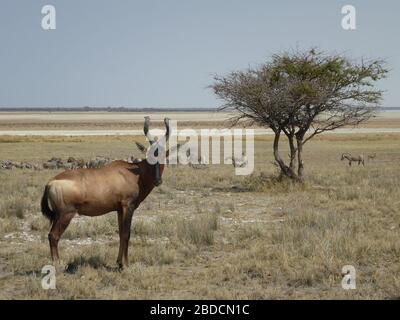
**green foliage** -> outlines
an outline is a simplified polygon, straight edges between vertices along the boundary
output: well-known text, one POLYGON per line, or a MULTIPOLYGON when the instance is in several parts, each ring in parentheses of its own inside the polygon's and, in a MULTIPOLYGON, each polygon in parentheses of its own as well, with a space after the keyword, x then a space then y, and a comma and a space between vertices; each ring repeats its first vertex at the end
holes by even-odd
POLYGON ((316 125, 319 132, 350 124, 357 124, 373 115, 381 100, 382 91, 374 88, 375 83, 386 76, 388 72, 384 61, 379 59, 357 62, 341 55, 331 55, 312 49, 307 51, 287 52, 274 55, 271 60, 254 69, 230 73, 224 77, 215 77, 215 82, 212 86, 216 95, 227 102, 224 108, 233 109, 240 112, 238 118, 245 118, 276 130, 297 128, 301 132, 307 131, 311 125, 316 125), (328 115, 323 122, 320 116, 323 114, 328 115))

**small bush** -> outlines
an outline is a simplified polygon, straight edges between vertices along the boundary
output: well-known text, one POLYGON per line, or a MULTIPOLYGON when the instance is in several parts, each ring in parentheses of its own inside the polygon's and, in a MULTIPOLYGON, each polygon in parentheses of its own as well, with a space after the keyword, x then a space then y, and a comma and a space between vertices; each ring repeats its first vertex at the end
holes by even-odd
POLYGON ((277 176, 268 176, 263 173, 257 174, 253 174, 245 177, 241 184, 243 189, 247 191, 260 192, 265 192, 286 193, 290 192, 294 190, 304 190, 305 184, 300 183, 295 181, 288 178, 277 176))
POLYGON ((30 229, 33 231, 48 231, 50 228, 49 221, 45 219, 42 217, 38 217, 34 219, 33 219, 30 224, 30 229))
POLYGON ((23 199, 19 199, 15 197, 11 197, 0 206, 0 217, 16 217, 22 220, 25 216, 26 206, 27 208, 26 201, 23 199))
POLYGON ((175 249, 171 248, 167 245, 157 243, 150 246, 145 246, 147 247, 141 245, 136 247, 132 251, 132 258, 134 263, 139 263, 137 262, 143 263, 148 266, 161 265, 166 265, 170 264, 174 262, 176 258, 176 253, 175 249))
POLYGON ((6 219, 0 218, 0 236, 3 236, 8 233, 18 231, 20 226, 20 224, 16 218, 8 218, 6 219))
POLYGON ((184 242, 189 242, 198 246, 207 245, 212 245, 214 242, 214 233, 218 228, 218 217, 214 214, 206 214, 191 220, 180 220, 177 224, 177 235, 180 240, 184 242))

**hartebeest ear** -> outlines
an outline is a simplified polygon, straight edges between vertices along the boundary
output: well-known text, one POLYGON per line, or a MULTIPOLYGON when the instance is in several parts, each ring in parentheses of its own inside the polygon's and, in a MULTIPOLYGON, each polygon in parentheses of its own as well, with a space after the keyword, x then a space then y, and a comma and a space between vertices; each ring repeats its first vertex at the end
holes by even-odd
POLYGON ((146 147, 142 144, 136 141, 135 142, 136 146, 140 152, 142 152, 144 155, 146 152, 146 147))

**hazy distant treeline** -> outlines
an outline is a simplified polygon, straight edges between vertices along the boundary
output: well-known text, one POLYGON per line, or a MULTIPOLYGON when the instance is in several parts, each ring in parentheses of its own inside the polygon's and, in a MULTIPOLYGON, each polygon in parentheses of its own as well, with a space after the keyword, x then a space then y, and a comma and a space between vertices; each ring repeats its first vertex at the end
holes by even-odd
MULTIPOLYGON (((151 113, 158 112, 213 112, 219 110, 216 108, 155 108, 150 108, 128 107, 91 107, 87 106, 83 107, 0 107, 0 112, 147 112, 151 113)), ((382 107, 381 110, 384 111, 400 111, 400 107, 382 107)))
POLYGON ((218 110, 215 108, 147 108, 125 107, 92 107, 86 106, 84 107, 0 107, 0 112, 211 112, 218 110))

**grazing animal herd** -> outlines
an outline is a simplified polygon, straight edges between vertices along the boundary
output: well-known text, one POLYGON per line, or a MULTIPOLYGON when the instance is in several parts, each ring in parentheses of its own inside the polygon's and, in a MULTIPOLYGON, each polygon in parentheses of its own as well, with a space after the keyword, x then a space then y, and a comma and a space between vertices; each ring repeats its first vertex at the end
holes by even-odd
POLYGON ((87 168, 98 168, 104 166, 112 161, 109 157, 101 156, 97 156, 93 159, 88 160, 90 161, 86 161, 83 159, 75 159, 74 157, 70 157, 65 161, 60 158, 54 157, 45 162, 41 164, 32 163, 28 162, 21 162, 6 160, 0 160, 0 169, 6 170, 21 169, 31 169, 35 170, 50 169, 64 169, 71 170, 87 168))
POLYGON ((4 170, 21 169, 29 169, 40 170, 40 166, 36 164, 34 164, 27 162, 18 162, 7 160, 0 160, 0 170, 4 170))
MULTIPOLYGON (((44 169, 51 170, 57 170, 61 169, 72 170, 90 168, 100 168, 116 160, 105 156, 96 156, 96 157, 87 161, 83 159, 77 159, 73 157, 70 157, 65 161, 60 158, 54 157, 41 164, 33 163, 22 161, 22 162, 7 160, 0 160, 0 170, 26 169, 35 170, 40 170, 44 169)), ((190 149, 188 149, 187 154, 189 166, 194 169, 203 169, 208 168, 205 158, 198 155, 190 154, 190 149)), ((350 167, 353 162, 365 166, 365 160, 364 155, 360 155, 354 156, 349 153, 344 153, 340 156, 342 161, 346 160, 350 167)), ((244 154, 240 157, 229 157, 224 160, 230 160, 234 168, 241 167, 245 167, 248 163, 246 155, 244 154)), ((124 160, 131 163, 135 163, 140 161, 142 159, 131 156, 124 160)), ((368 161, 376 160, 376 153, 366 155, 368 161)), ((145 153, 145 148, 142 144, 135 142, 138 148, 141 152, 145 153)), ((177 145, 176 149, 179 149, 180 145, 177 145)))
MULTIPOLYGON (((344 160, 348 161, 349 166, 352 166, 352 162, 355 162, 359 165, 363 164, 361 165, 365 166, 365 160, 364 155, 361 154, 361 155, 354 156, 349 153, 343 153, 341 157, 342 162, 344 160)), ((368 154, 367 157, 368 161, 374 160, 376 157, 376 153, 372 153, 374 154, 368 154)))

